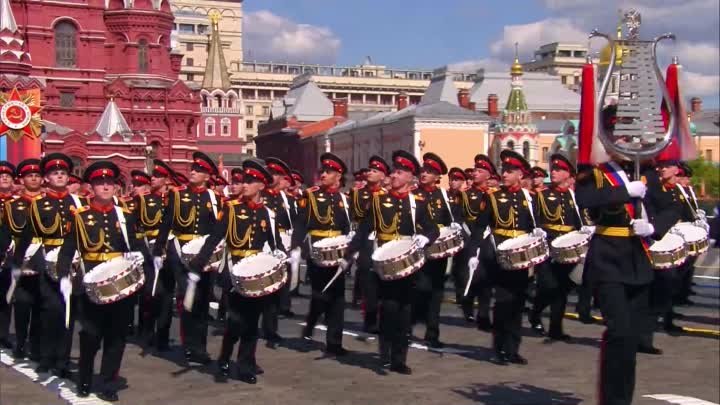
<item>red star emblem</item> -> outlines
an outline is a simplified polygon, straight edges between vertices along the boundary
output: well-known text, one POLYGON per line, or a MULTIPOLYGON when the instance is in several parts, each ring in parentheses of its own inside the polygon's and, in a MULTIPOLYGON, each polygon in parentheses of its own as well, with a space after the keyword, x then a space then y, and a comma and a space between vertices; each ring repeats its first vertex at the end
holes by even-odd
POLYGON ((23 101, 17 88, 13 88, 9 96, 6 100, 0 107, 0 135, 3 135, 9 131, 16 131, 20 134, 32 138, 36 136, 30 123, 32 116, 42 109, 41 107, 27 104, 23 101))

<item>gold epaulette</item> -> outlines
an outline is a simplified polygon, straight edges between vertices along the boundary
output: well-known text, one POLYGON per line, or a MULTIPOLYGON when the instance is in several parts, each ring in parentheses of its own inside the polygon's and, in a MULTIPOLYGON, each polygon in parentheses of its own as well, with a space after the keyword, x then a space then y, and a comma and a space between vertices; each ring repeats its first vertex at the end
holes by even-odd
POLYGON ((133 212, 131 211, 126 207, 120 207, 123 212, 123 213, 127 214, 131 214, 133 212))
POLYGON ((186 185, 180 185, 182 186, 175 187, 174 186, 173 191, 177 192, 182 191, 188 188, 187 187, 186 185))
POLYGON ((387 193, 387 192, 384 188, 380 188, 382 189, 373 192, 372 194, 375 195, 383 195, 387 193))
POLYGON ((421 195, 417 194, 413 194, 414 197, 416 201, 425 201, 425 197, 421 195))
POLYGON ((305 190, 305 193, 308 195, 317 191, 320 190, 320 187, 316 186, 312 186, 314 187, 310 187, 305 190))
POLYGON ((236 199, 231 199, 227 201, 224 203, 231 206, 239 205, 241 202, 240 200, 236 199))
POLYGON ((76 208, 75 212, 78 214, 88 211, 90 208, 91 207, 87 205, 85 206, 81 206, 83 207, 76 208))

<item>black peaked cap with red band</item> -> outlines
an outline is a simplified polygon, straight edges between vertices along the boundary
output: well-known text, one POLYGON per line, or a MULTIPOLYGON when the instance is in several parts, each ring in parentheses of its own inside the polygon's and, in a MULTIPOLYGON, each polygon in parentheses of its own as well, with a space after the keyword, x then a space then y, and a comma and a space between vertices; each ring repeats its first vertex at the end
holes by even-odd
POLYGON ((524 177, 530 176, 531 172, 531 167, 529 163, 525 160, 523 156, 516 152, 511 150, 502 150, 500 156, 502 164, 503 170, 509 169, 514 170, 520 169, 523 173, 524 177))
POLYGON ((41 163, 40 159, 30 158, 32 159, 26 159, 22 161, 17 165, 16 170, 16 177, 19 178, 32 173, 36 173, 41 174, 42 172, 41 167, 41 163))
POLYGON ((246 182, 258 181, 262 182, 267 185, 273 183, 273 178, 269 171, 262 164, 256 160, 248 159, 243 162, 242 164, 244 180, 246 182))
POLYGON ((367 179, 367 173, 370 171, 366 168, 361 168, 363 169, 358 170, 353 173, 353 175, 356 181, 363 181, 367 179))
POLYGON ((187 176, 181 173, 175 172, 173 174, 173 180, 178 186, 185 185, 189 183, 189 180, 187 176))
POLYGON ((413 175, 418 176, 420 169, 420 165, 418 161, 413 154, 403 150, 397 150, 392 153, 393 168, 411 172, 413 175))
POLYGON ((109 179, 116 183, 120 176, 120 170, 118 166, 112 162, 108 161, 99 161, 92 164, 86 168, 83 174, 83 181, 87 183, 91 183, 92 181, 97 179, 104 178, 109 179))
POLYGON ((71 158, 63 153, 50 153, 44 157, 41 161, 41 171, 43 176, 55 170, 64 170, 70 173, 73 169, 74 166, 71 158))
POLYGON ((153 164, 152 177, 173 177, 174 173, 173 169, 163 161, 158 159, 153 160, 153 164))
POLYGON ((242 183, 243 181, 243 169, 240 167, 236 167, 231 170, 231 183, 242 183))
POLYGON ((68 184, 82 184, 83 182, 82 178, 79 177, 79 176, 72 174, 70 174, 69 177, 68 184))
POLYGON ((305 183, 305 179, 304 178, 300 172, 296 170, 292 170, 291 172, 291 176, 297 185, 298 184, 303 184, 305 183))
POLYGON ((151 181, 151 176, 143 171, 139 170, 132 170, 130 173, 132 184, 135 186, 140 186, 149 185, 151 181))
POLYGON ((535 166, 531 168, 532 176, 532 178, 545 178, 548 176, 548 172, 544 169, 538 166, 535 166))
POLYGON ((497 173, 496 168, 491 159, 487 155, 483 154, 477 154, 474 159, 474 167, 477 169, 483 169, 488 171, 491 175, 497 173))
POLYGON ((209 156, 202 152, 193 152, 193 160, 192 169, 198 171, 202 171, 207 173, 211 175, 218 175, 218 168, 214 162, 209 156))
POLYGON ((574 166, 566 156, 562 154, 557 153, 550 156, 550 166, 551 170, 563 170, 568 171, 572 176, 576 175, 576 169, 574 166))
POLYGON ((14 176, 16 171, 16 167, 11 163, 3 160, 4 161, 0 161, 0 174, 4 173, 9 175, 14 176))
POLYGON ((265 164, 268 170, 271 174, 275 174, 283 176, 291 176, 291 171, 289 167, 285 162, 280 159, 273 157, 269 157, 265 159, 265 164))
POLYGON ((460 168, 456 167, 452 167, 449 171, 448 173, 450 181, 451 180, 460 180, 464 181, 467 180, 467 177, 464 170, 460 168))
POLYGON ((382 172, 386 175, 389 175, 390 169, 390 165, 381 157, 377 155, 374 155, 370 157, 368 165, 368 169, 374 169, 378 170, 382 172))
POLYGON ((682 172, 683 172, 685 178, 686 177, 691 178, 693 175, 693 171, 691 167, 689 166, 687 162, 680 162, 679 167, 682 172))
POLYGON ((227 186, 229 185, 228 181, 223 177, 221 176, 217 176, 214 178, 216 186, 222 187, 227 186))
POLYGON ((332 153, 326 152, 321 155, 320 158, 321 167, 324 169, 332 170, 344 175, 348 171, 347 167, 343 161, 339 157, 332 153))
POLYGON ((439 175, 444 175, 448 173, 448 169, 444 161, 437 155, 433 153, 425 153, 423 156, 423 169, 431 171, 439 175))

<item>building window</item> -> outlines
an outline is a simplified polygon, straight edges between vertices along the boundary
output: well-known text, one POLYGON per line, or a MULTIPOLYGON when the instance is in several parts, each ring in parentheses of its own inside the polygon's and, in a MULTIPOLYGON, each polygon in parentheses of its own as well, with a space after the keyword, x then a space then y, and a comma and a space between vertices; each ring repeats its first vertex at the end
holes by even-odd
POLYGON ((194 74, 188 74, 186 75, 187 77, 187 81, 194 81, 194 74))
POLYGON ((146 39, 141 39, 138 43, 138 73, 146 73, 148 70, 148 43, 146 39))
POLYGON ((254 121, 250 120, 247 120, 246 123, 246 129, 253 129, 254 127, 254 121))
POLYGON ((186 58, 186 65, 189 66, 194 66, 194 59, 192 58, 186 58))
POLYGON ((179 24, 178 30, 182 33, 194 33, 195 31, 195 26, 192 24, 179 24))
POLYGON ((61 90, 60 95, 60 107, 69 108, 71 108, 75 106, 75 93, 73 92, 62 92, 61 90))
POLYGON ((77 42, 76 44, 77 31, 76 27, 70 22, 60 22, 55 27, 55 44, 56 66, 61 67, 76 67, 77 49, 77 42))
POLYGON ((269 116, 270 114, 270 107, 268 106, 263 106, 262 110, 263 116, 269 116))
POLYGON ((246 152, 249 155, 254 156, 254 150, 252 149, 247 149, 246 152))
POLYGON ((206 136, 214 136, 215 134, 215 122, 214 118, 206 118, 205 122, 206 128, 206 136))
POLYGON ((511 140, 510 139, 507 143, 507 145, 506 149, 510 150, 514 150, 514 142, 511 140))
POLYGON ((248 105, 247 107, 246 105, 246 114, 249 115, 253 115, 254 113, 254 109, 252 105, 248 105))
POLYGON ((524 141, 526 142, 523 142, 523 157, 527 160, 531 159, 530 158, 530 144, 528 141, 524 141))
POLYGON ((545 162, 547 161, 549 157, 548 156, 549 148, 547 147, 543 147, 542 150, 542 161, 545 162))
POLYGON ((203 95, 202 98, 202 106, 205 107, 209 107, 208 100, 208 99, 207 95, 203 95))
POLYGON ((192 43, 186 43, 186 50, 189 51, 193 51, 194 49, 194 44, 192 43))
POLYGON ((230 119, 224 117, 221 121, 221 135, 224 136, 229 136, 230 134, 230 119))
POLYGON ((712 149, 706 149, 705 152, 705 160, 708 162, 713 162, 713 153, 712 149))
POLYGON ((563 85, 566 85, 567 83, 567 76, 563 76, 565 75, 561 76, 561 81, 563 85))
POLYGON ((209 26, 207 25, 198 25, 197 28, 197 33, 199 34, 203 34, 207 32, 209 26))

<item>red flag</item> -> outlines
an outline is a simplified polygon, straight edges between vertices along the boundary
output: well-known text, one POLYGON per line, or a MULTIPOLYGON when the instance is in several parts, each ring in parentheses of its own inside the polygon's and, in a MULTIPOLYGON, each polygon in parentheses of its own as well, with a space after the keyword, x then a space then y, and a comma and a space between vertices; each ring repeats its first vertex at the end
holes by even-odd
MULTIPOLYGON (((675 62, 668 66, 666 76, 666 84, 670 99, 674 108, 674 112, 676 119, 676 123, 675 128, 671 136, 671 140, 667 147, 657 156, 656 161, 681 161, 691 160, 696 157, 696 148, 691 135, 683 98, 680 90, 679 79, 679 69, 680 65, 675 62)), ((661 108, 665 128, 668 128, 670 115, 664 99, 661 108)))
POLYGON ((582 71, 581 103, 580 110, 580 119, 578 135, 578 146, 577 165, 589 165, 607 162, 610 159, 598 137, 598 126, 596 110, 596 103, 597 95, 595 87, 597 80, 595 67, 593 63, 589 62, 583 66, 582 71))

